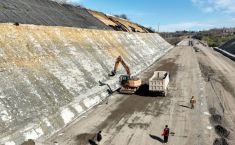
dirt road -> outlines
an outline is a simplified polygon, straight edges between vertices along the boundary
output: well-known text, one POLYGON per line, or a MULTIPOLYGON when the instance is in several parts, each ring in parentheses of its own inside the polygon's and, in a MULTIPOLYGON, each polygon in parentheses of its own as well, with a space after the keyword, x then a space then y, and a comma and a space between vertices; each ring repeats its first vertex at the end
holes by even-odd
MULTIPOLYGON (((176 47, 139 76, 146 83, 155 70, 165 70, 170 71, 170 81, 169 92, 166 97, 154 97, 147 93, 148 85, 143 85, 135 95, 125 95, 115 94, 109 98, 108 104, 105 102, 91 110, 72 124, 54 135, 42 143, 44 144, 75 145, 95 145, 95 143, 90 142, 98 131, 102 130, 103 139, 100 144, 105 145, 162 145, 162 137, 161 135, 165 125, 169 125, 171 132, 169 139, 169 144, 174 145, 213 145, 218 145, 225 140, 231 145, 235 143, 233 139, 235 135, 233 134, 235 118, 234 110, 235 104, 234 92, 235 80, 234 82, 235 63, 214 51, 208 48, 198 45, 201 51, 196 53, 193 48, 188 46, 183 46, 184 43, 176 47), (196 98, 196 104, 195 109, 190 109, 189 99, 194 95, 196 98), (225 135, 230 132, 228 136, 225 135)), ((188 40, 185 40, 185 44, 187 45, 188 40)))

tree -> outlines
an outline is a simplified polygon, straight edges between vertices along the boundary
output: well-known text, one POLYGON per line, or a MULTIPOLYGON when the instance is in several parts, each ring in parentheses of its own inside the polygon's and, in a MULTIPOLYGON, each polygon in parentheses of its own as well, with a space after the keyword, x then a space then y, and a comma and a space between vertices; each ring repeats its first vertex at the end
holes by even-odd
POLYGON ((126 14, 121 14, 119 15, 114 15, 114 16, 124 19, 129 20, 129 19, 126 14))
POLYGON ((150 27, 148 27, 147 30, 151 33, 155 33, 156 31, 154 28, 150 27))

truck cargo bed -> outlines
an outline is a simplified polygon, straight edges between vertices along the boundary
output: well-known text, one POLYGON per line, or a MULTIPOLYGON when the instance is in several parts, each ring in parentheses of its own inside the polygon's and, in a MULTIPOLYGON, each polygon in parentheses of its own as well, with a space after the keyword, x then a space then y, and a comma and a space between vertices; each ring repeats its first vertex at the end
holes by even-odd
POLYGON ((153 75, 149 80, 149 91, 156 92, 161 92, 165 97, 165 95, 167 92, 167 90, 169 82, 169 72, 165 71, 155 71, 153 75))

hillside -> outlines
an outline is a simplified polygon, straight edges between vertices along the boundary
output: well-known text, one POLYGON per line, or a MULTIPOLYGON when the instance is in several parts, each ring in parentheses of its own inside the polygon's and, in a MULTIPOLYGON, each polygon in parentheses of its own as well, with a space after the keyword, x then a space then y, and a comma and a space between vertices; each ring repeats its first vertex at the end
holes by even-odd
POLYGON ((112 29, 108 26, 107 26, 103 23, 94 17, 85 9, 77 6, 73 6, 65 4, 60 4, 52 1, 46 0, 1 0, 0 3, 0 23, 15 23, 15 22, 23 24, 32 24, 50 26, 65 26, 74 27, 98 29, 112 29))
POLYGON ((91 10, 88 10, 90 14, 91 14, 98 19, 108 26, 112 28, 117 31, 133 32, 137 32, 146 33, 153 32, 147 28, 144 27, 130 21, 126 19, 123 19, 119 17, 108 15, 104 14, 104 13, 91 10))
POLYGON ((27 24, 31 24, 49 26, 58 26, 75 27, 93 29, 102 29, 119 31, 132 32, 137 32, 148 33, 153 31, 140 25, 127 20, 122 19, 118 17, 104 14, 104 13, 86 9, 81 7, 68 4, 61 4, 53 1, 47 0, 22 0, 18 1, 12 0, 5 0, 0 2, 0 23, 12 23, 27 24))

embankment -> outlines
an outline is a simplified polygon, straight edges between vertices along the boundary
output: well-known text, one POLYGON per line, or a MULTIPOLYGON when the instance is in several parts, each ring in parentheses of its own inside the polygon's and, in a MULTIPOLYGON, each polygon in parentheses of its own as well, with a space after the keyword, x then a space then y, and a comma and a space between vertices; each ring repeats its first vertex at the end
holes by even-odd
POLYGON ((232 54, 222 49, 215 47, 214 50, 220 53, 234 61, 235 61, 235 55, 232 54))
POLYGON ((0 3, 0 23, 11 23, 30 24, 50 26, 61 26, 76 27, 94 29, 112 29, 108 26, 107 26, 96 18, 91 15, 85 8, 82 8, 78 6, 76 6, 65 4, 60 4, 51 0, 1 0, 0 3))
POLYGON ((229 41, 224 44, 218 48, 214 48, 214 50, 219 52, 226 56, 227 57, 233 60, 234 62, 235 60, 235 39, 233 39, 229 41))
POLYGON ((222 49, 226 51, 231 54, 235 55, 235 39, 233 39, 227 42, 221 46, 219 47, 222 49))
POLYGON ((75 119, 80 115, 100 102, 107 97, 106 87, 100 87, 98 81, 109 83, 113 89, 118 88, 118 75, 125 73, 121 66, 117 76, 109 79, 108 74, 113 68, 116 57, 121 55, 129 66, 133 74, 137 74, 146 68, 172 48, 173 47, 157 34, 143 33, 127 33, 123 32, 88 29, 26 25, 15 26, 11 24, 0 24, 0 115, 0 144, 4 144, 17 145, 28 139, 44 138, 61 129, 75 119))

